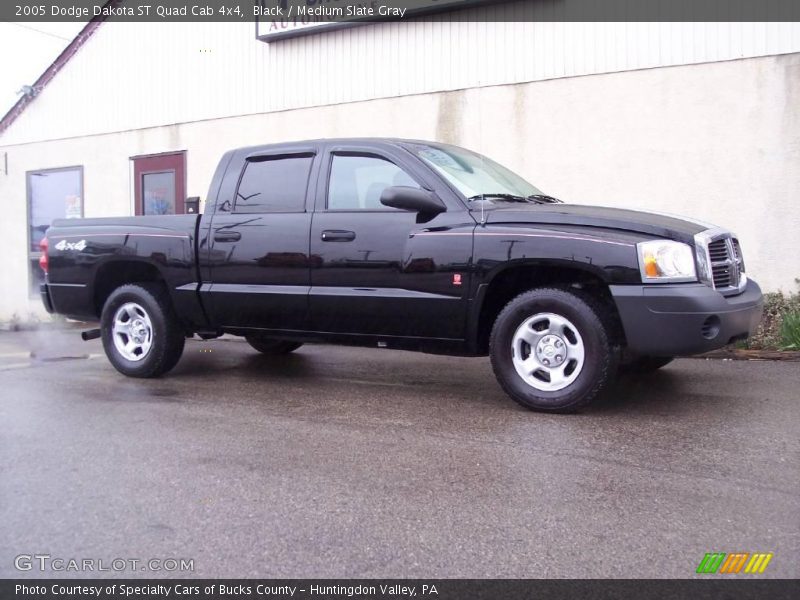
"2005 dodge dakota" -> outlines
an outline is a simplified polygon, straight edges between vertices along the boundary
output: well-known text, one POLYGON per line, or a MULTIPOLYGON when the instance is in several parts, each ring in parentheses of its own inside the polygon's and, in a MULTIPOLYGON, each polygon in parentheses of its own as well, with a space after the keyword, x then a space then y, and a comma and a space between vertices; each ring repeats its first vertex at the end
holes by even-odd
POLYGON ((430 142, 387 139, 333 139, 244 148, 225 153, 212 180, 204 215, 59 220, 47 231, 41 264, 47 275, 40 294, 49 311, 80 319, 100 319, 104 349, 114 368, 131 377, 156 377, 177 364, 187 336, 214 337, 225 333, 244 336, 255 349, 266 354, 289 353, 307 341, 366 345, 470 356, 489 355, 499 384, 514 400, 531 409, 565 412, 586 405, 606 387, 620 368, 652 371, 678 356, 704 352, 747 337, 761 318, 762 296, 758 285, 747 277, 739 240, 726 230, 677 217, 608 208, 564 204, 488 158, 454 146, 430 142))

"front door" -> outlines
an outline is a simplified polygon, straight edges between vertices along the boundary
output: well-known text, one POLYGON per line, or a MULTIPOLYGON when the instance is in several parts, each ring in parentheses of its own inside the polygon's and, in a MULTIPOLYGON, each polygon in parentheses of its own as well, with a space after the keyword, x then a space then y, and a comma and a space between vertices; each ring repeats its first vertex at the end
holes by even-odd
POLYGON ((185 210, 185 185, 186 173, 184 152, 133 157, 134 165, 134 181, 135 215, 160 215, 183 214, 185 210))
POLYGON ((246 157, 243 173, 228 174, 225 179, 237 186, 228 192, 223 189, 210 225, 208 262, 210 282, 203 285, 202 292, 214 322, 226 327, 248 329, 298 330, 306 328, 309 281, 309 231, 312 214, 305 209, 308 184, 315 156, 314 149, 300 149, 288 152, 284 148, 280 154, 262 154, 246 157))
POLYGON ((379 202, 383 190, 390 186, 424 187, 421 174, 403 160, 402 153, 387 151, 383 154, 344 147, 331 148, 325 153, 317 196, 317 207, 311 227, 311 255, 317 259, 311 270, 311 287, 309 305, 313 328, 317 331, 350 334, 457 339, 463 339, 465 310, 471 249, 471 234, 451 236, 444 241, 421 234, 431 229, 444 229, 464 216, 445 212, 424 223, 418 223, 418 214, 384 206, 379 202))

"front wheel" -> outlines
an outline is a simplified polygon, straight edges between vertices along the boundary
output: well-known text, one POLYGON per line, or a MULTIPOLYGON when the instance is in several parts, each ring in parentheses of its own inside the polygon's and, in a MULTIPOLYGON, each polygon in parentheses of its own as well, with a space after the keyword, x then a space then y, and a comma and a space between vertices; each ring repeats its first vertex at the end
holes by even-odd
POLYGON ((109 360, 118 371, 129 377, 146 378, 158 377, 172 369, 181 357, 186 339, 173 310, 166 290, 160 285, 142 283, 121 286, 110 295, 104 306, 101 317, 101 335, 105 352, 109 360))
POLYGON ((550 412, 572 412, 591 403, 611 381, 616 370, 617 353, 612 346, 608 316, 605 309, 593 297, 576 289, 540 288, 518 295, 502 310, 493 327, 490 340, 490 355, 494 372, 501 386, 512 399, 528 409, 550 412))

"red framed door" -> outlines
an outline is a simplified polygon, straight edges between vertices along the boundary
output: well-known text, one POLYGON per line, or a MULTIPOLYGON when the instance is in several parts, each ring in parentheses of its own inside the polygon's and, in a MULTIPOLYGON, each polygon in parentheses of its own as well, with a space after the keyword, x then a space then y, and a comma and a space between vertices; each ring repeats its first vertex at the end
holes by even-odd
POLYGON ((185 212, 186 183, 185 152, 172 153, 134 157, 134 179, 135 215, 152 215, 181 214, 185 212))

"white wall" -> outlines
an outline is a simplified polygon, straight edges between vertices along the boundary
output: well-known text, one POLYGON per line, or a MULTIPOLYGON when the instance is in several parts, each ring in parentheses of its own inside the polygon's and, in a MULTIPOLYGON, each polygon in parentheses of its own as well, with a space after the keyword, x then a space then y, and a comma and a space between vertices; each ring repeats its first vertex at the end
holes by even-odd
POLYGON ((740 235, 749 272, 766 290, 794 289, 794 277, 800 277, 800 125, 800 54, 617 73, 377 100, 206 121, 95 136, 1 147, 8 155, 9 175, 0 175, 0 200, 4 205, 0 234, 5 251, 0 280, 0 319, 38 309, 38 301, 28 303, 26 282, 25 174, 28 170, 78 164, 84 165, 85 216, 131 215, 129 156, 188 149, 188 195, 204 195, 221 152, 236 146, 320 137, 349 136, 391 136, 421 138, 456 143, 483 152, 523 174, 542 189, 568 201, 640 208, 687 214, 731 228, 740 235))
MULTIPOLYGON (((592 74, 800 52, 800 23, 658 23, 502 22, 521 18, 519 2, 475 9, 486 21, 496 17, 500 22, 448 22, 445 15, 432 22, 411 21, 373 24, 266 44, 256 40, 254 23, 104 23, 65 67, 0 138, 1 145, 119 131, 239 115, 254 114, 380 98, 592 74)), ((549 2, 528 3, 530 9, 545 10, 549 2)), ((560 3, 567 11, 571 0, 560 3)))

